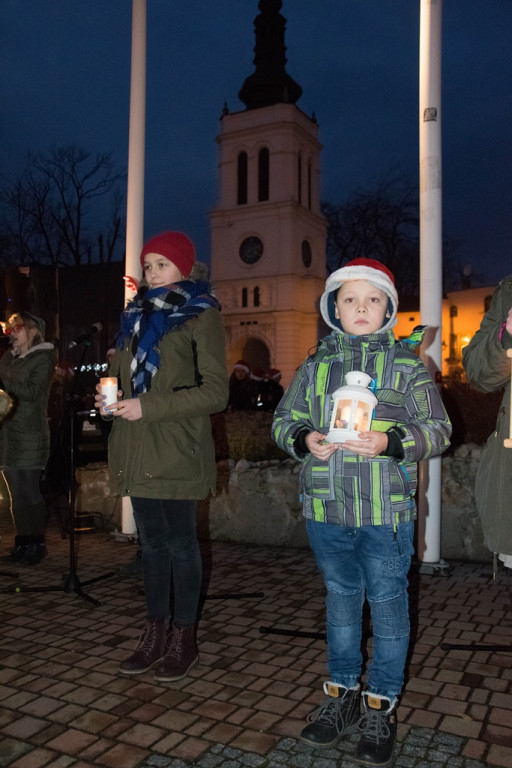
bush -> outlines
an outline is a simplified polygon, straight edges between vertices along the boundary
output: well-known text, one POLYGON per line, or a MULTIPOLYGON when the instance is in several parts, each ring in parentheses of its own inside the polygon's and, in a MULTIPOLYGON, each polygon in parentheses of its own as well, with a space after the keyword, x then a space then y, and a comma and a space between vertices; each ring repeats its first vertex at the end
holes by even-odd
MULTIPOLYGON (((277 447, 271 436, 272 413, 257 411, 233 411, 217 414, 211 418, 217 461, 228 459, 254 461, 289 458, 287 454, 277 447)), ((455 377, 447 380, 442 392, 443 401, 452 422, 453 429, 451 441, 451 449, 466 443, 484 444, 489 436, 494 430, 501 401, 503 394, 503 390, 491 393, 479 392, 466 382, 455 377)))
POLYGON ((257 411, 233 411, 214 415, 212 419, 212 426, 216 450, 217 461, 229 459, 236 461, 243 459, 250 461, 258 461, 287 458, 287 454, 277 447, 271 436, 272 413, 257 411))
POLYGON ((503 395, 503 390, 490 393, 483 393, 478 391, 468 383, 455 379, 448 379, 442 393, 445 406, 452 422, 453 428, 451 443, 453 448, 465 443, 474 443, 478 445, 484 444, 489 436, 494 430, 500 405, 503 395))

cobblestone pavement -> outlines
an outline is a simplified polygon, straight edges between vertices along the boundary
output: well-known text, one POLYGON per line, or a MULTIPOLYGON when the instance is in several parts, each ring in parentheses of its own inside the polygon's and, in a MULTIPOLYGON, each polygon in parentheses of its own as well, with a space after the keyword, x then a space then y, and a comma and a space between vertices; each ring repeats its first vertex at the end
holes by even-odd
MULTIPOLYGON (((361 768, 361 765, 353 760, 357 739, 353 736, 341 746, 325 750, 309 749, 298 740, 289 738, 281 740, 266 756, 245 752, 221 745, 215 745, 191 765, 201 768, 340 768, 361 768)), ((486 768, 487 764, 470 758, 461 757, 464 744, 463 738, 425 728, 411 728, 403 740, 397 743, 393 765, 399 768, 486 768)), ((138 768, 190 768, 183 761, 159 755, 154 755, 141 763, 138 768)))
MULTIPOLYGON (((205 571, 204 600, 199 628, 200 664, 187 678, 174 684, 156 683, 150 673, 129 678, 118 675, 118 664, 131 653, 139 635, 145 608, 140 576, 126 574, 124 566, 136 564, 136 547, 101 531, 78 535, 76 558, 77 583, 94 603, 80 596, 70 575, 69 541, 61 538, 55 522, 50 518, 48 557, 34 568, 0 562, 0 767, 5 768, 234 768, 249 766, 256 768, 354 768, 355 735, 329 750, 313 750, 298 740, 307 716, 323 700, 322 685, 326 675, 324 589, 310 550, 253 547, 223 542, 202 541, 205 571)), ((490 564, 452 563, 450 571, 429 575, 413 570, 410 581, 412 638, 405 685, 399 711, 398 741, 394 765, 403 768, 512 768, 512 586, 507 569, 501 568, 493 580, 490 564)), ((0 553, 7 553, 13 536, 7 514, 0 506, 0 553)), ((371 656, 370 636, 366 645, 371 656)))

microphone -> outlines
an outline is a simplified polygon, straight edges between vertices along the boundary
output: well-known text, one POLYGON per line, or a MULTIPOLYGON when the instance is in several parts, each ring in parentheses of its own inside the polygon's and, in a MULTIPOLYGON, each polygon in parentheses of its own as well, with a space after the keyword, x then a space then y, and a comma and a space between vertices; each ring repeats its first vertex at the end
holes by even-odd
POLYGON ((85 333, 80 335, 75 339, 68 345, 68 349, 73 349, 79 345, 84 342, 90 341, 91 337, 102 330, 103 327, 101 323, 98 322, 93 324, 89 330, 85 333))

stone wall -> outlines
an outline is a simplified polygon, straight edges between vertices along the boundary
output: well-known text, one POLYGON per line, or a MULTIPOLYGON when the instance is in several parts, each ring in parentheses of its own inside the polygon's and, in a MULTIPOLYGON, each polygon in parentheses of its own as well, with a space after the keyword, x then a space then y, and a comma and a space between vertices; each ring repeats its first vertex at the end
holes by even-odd
POLYGON ((459 560, 477 562, 488 562, 491 555, 483 541, 483 533, 474 498, 474 482, 483 446, 470 444, 457 447, 452 455, 444 456, 442 460, 441 522, 441 554, 445 560, 459 560))
MULTIPOLYGON (((218 480, 217 495, 199 504, 198 515, 198 527, 200 537, 261 545, 273 545, 297 547, 308 546, 298 490, 299 464, 290 459, 258 462, 238 461, 226 461, 218 463, 218 480)), ((490 554, 483 543, 482 531, 473 496, 473 485, 482 447, 470 444, 461 446, 442 459, 442 515, 441 554, 444 559, 481 562, 489 560, 490 554)), ((108 484, 108 471, 105 464, 91 464, 77 470, 77 478, 80 485, 77 497, 77 512, 87 511, 102 515, 107 527, 120 528, 121 506, 119 498, 110 495, 108 484)))

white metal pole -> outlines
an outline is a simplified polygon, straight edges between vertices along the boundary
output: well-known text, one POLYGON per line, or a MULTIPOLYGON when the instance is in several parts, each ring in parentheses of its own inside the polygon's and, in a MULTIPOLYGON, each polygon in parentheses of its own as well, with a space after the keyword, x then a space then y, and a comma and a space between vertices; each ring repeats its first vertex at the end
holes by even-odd
MULTIPOLYGON (((132 33, 131 66, 128 170, 125 274, 132 276, 138 280, 140 276, 140 263, 139 259, 143 243, 144 205, 145 146, 146 58, 146 0, 132 0, 132 33)), ((133 291, 129 288, 125 288, 125 301, 133 297, 133 291)))
MULTIPOLYGON (((125 274, 138 279, 140 275, 140 263, 139 259, 143 243, 144 205, 145 147, 146 58, 146 0, 132 0, 132 34, 129 132, 129 146, 127 192, 126 250, 125 263, 125 274)), ((137 533, 133 515, 133 510, 130 498, 125 496, 122 500, 121 520, 122 534, 131 535, 137 533)), ((127 284, 125 288, 125 303, 133 297, 133 289, 127 284)))
MULTIPOLYGON (((441 52, 442 0, 421 0, 420 31, 419 133, 420 185, 420 311, 422 324, 430 326, 421 351, 423 360, 435 381, 440 383, 442 368, 442 145, 441 134, 441 52)), ((436 457, 420 464, 420 486, 418 496, 419 517, 418 522, 418 557, 424 563, 443 566, 440 556, 441 522, 441 457, 436 457)))

